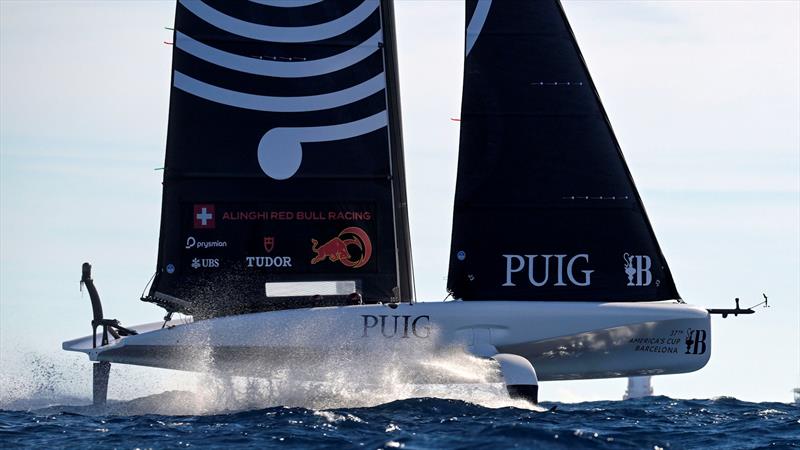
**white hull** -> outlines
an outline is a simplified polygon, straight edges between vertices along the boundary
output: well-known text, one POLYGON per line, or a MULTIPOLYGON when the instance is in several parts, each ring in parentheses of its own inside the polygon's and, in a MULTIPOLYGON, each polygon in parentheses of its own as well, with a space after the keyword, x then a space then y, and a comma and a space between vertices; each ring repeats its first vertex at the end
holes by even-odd
POLYGON ((63 349, 87 353, 92 360, 194 371, 218 370, 237 375, 268 377, 272 370, 299 364, 347 363, 360 353, 398 349, 441 352, 460 347, 477 356, 488 357, 501 353, 520 355, 533 363, 540 381, 620 377, 691 372, 702 368, 709 359, 711 348, 709 312, 701 308, 671 302, 641 303, 539 302, 499 301, 453 302, 333 307, 275 311, 217 318, 189 323, 172 322, 170 328, 161 329, 162 322, 134 327, 140 334, 111 341, 107 346, 92 348, 92 336, 64 342, 63 349))

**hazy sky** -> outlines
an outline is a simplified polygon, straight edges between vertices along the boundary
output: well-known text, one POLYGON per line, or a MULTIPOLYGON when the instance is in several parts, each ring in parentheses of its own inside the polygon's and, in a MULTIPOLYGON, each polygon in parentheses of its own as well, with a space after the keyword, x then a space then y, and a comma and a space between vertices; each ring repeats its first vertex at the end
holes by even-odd
MULTIPOLYGON (((565 8, 640 191, 679 290, 686 302, 711 307, 731 307, 733 297, 740 296, 744 307, 758 302, 765 291, 774 306, 753 316, 712 320, 713 348, 709 366, 695 373, 654 378, 655 392, 676 397, 708 397, 729 395, 751 400, 790 400, 792 388, 800 384, 800 91, 800 1, 691 1, 565 1, 565 8)), ((159 320, 163 310, 137 300, 155 267, 162 173, 152 169, 163 166, 172 48, 161 41, 171 40, 174 1, 0 1, 0 363, 1 371, 23 364, 28 353, 57 354, 62 340, 88 334, 91 309, 78 290, 81 262, 91 260, 107 313, 130 324, 159 320)), ((458 140, 458 124, 448 119, 459 116, 463 60, 464 2, 419 0, 396 2, 400 73, 411 226, 418 298, 437 301, 444 297, 458 140)), ((626 380, 543 383, 542 398, 565 401, 620 398, 626 380)), ((86 363, 83 355, 58 356, 86 363)))

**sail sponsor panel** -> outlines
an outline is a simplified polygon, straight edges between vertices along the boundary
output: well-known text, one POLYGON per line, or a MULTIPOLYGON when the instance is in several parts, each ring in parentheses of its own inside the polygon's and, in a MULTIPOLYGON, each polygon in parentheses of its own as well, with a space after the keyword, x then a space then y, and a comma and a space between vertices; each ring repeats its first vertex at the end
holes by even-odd
MULTIPOLYGON (((266 295, 265 283, 348 280, 360 292, 373 294, 367 301, 377 298, 388 299, 392 297, 394 254, 379 250, 392 243, 392 235, 379 233, 381 224, 386 227, 392 216, 379 214, 379 206, 371 203, 253 203, 200 201, 180 204, 180 245, 171 247, 163 253, 164 265, 158 279, 159 291, 181 299, 192 299, 193 313, 203 316, 267 309, 276 301, 266 295), (207 212, 213 206, 215 229, 198 229, 194 227, 197 205, 203 205, 207 212)), ((298 290, 294 295, 301 297, 315 295, 314 291, 298 290)))
POLYGON ((589 260, 589 254, 582 253, 572 256, 564 254, 549 255, 502 255, 506 260, 506 280, 502 287, 515 287, 517 282, 512 280, 517 272, 527 272, 527 280, 532 286, 539 287, 550 285, 555 286, 590 286, 593 269, 576 269, 577 265, 583 262, 583 267, 587 267, 589 260), (551 272, 555 272, 555 276, 551 280, 551 272), (551 271, 551 258, 554 262, 551 271), (536 275, 537 270, 541 275, 536 275), (582 275, 575 273, 579 271, 582 275))
POLYGON ((224 268, 230 270, 259 270, 273 272, 333 273, 374 272, 377 267, 377 249, 373 248, 372 240, 377 228, 377 220, 374 206, 366 204, 341 205, 304 204, 302 209, 286 204, 201 203, 184 205, 186 220, 183 227, 188 234, 179 259, 187 261, 192 269, 207 268, 224 268), (216 226, 197 229, 198 215, 211 215, 213 219, 205 218, 208 224, 212 219, 216 226), (201 249, 205 255, 211 254, 217 258, 201 258, 195 254, 201 249))
MULTIPOLYGON (((588 253, 581 253, 573 256, 564 254, 520 255, 502 255, 506 262, 505 281, 501 286, 508 287, 514 287, 526 274, 528 283, 533 287, 552 286, 591 286, 591 274, 595 271, 590 263, 588 253)), ((624 252, 623 257, 625 263, 620 269, 627 277, 627 287, 650 286, 654 281, 652 271, 652 258, 647 255, 632 255, 624 252)), ((456 257, 462 262, 465 258, 465 252, 456 257)), ((655 279, 655 284, 660 285, 660 279, 655 279)))
POLYGON ((448 286, 463 299, 614 301, 637 301, 674 298, 674 288, 667 268, 636 211, 614 209, 610 211, 563 208, 550 210, 543 208, 517 209, 502 210, 489 209, 456 213, 455 227, 463 226, 454 231, 448 286), (495 228, 498 214, 505 221, 495 228))

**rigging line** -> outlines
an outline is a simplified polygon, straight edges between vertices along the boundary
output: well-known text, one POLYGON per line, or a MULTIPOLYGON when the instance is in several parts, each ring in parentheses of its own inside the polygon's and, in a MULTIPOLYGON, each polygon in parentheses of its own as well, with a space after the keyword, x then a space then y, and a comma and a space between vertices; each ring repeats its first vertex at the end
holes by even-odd
POLYGON ((763 292, 762 295, 764 297, 764 301, 761 302, 755 305, 748 308, 746 309, 752 309, 759 306, 763 305, 768 308, 769 307, 768 302, 768 298, 763 292))
POLYGON ((148 287, 150 286, 158 272, 159 271, 157 271, 153 273, 148 282, 146 284, 142 292, 140 299, 144 299, 145 297, 145 291, 146 293, 148 287))

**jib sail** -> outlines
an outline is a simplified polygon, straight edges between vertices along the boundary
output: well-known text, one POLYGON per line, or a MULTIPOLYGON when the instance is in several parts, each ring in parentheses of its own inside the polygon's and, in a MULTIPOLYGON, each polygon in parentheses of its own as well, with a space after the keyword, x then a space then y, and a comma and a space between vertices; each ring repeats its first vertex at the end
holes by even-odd
POLYGON ((555 0, 468 0, 465 67, 461 121, 460 149, 448 287, 456 298, 490 300, 642 301, 680 298, 616 139, 560 3, 555 0))
POLYGON ((230 314, 292 306, 291 297, 359 292, 365 301, 409 300, 413 295, 404 177, 391 2, 374 0, 277 1, 178 0, 176 11, 172 79, 157 275, 147 299, 171 309, 203 316, 230 314))

